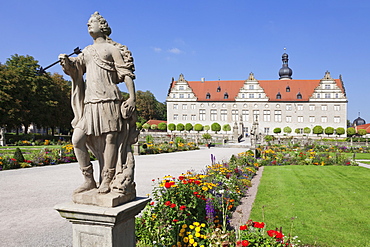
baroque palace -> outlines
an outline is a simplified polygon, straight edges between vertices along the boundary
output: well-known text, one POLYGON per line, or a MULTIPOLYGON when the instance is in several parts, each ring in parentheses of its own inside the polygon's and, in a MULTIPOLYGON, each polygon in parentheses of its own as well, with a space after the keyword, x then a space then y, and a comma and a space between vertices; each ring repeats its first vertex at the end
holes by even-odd
POLYGON ((251 72, 247 80, 229 80, 207 81, 203 79, 199 81, 186 81, 182 73, 177 81, 172 80, 167 97, 167 122, 176 124, 183 123, 210 125, 216 122, 222 126, 228 123, 232 128, 237 126, 239 134, 249 134, 253 124, 257 119, 259 128, 258 132, 264 134, 273 134, 273 129, 291 127, 293 136, 297 128, 302 134, 305 127, 310 127, 312 136, 312 130, 317 124, 324 128, 329 127, 346 129, 347 123, 347 97, 341 76, 337 79, 333 79, 328 70, 322 79, 308 80, 292 79, 292 71, 288 65, 288 56, 285 52, 282 56, 282 67, 279 71, 279 80, 257 80, 251 72))

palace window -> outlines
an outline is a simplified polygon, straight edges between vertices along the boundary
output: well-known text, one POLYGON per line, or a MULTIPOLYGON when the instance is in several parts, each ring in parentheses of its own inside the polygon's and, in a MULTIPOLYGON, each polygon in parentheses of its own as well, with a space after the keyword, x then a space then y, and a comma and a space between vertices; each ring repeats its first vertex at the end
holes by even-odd
POLYGON ((254 89, 254 85, 249 85, 249 89, 252 90, 254 89))
POLYGON ((249 121, 249 110, 242 110, 242 121, 247 122, 249 121))
POLYGON ((276 94, 276 99, 281 99, 281 95, 279 91, 277 95, 276 94))
POLYGON ((255 120, 259 121, 259 110, 253 110, 253 121, 257 121, 255 120))
POLYGON ((321 122, 324 123, 328 122, 327 121, 327 117, 326 116, 322 116, 321 118, 321 122))
POLYGON ((290 92, 290 89, 289 84, 286 88, 286 92, 290 92))
POLYGON ((221 92, 221 88, 222 87, 218 86, 216 91, 219 92, 221 92))
POLYGON ((224 95, 224 99, 228 99, 229 96, 227 92, 225 92, 224 95))
POLYGON ((187 110, 187 104, 183 104, 182 107, 183 110, 187 110))
POLYGON ((289 111, 293 110, 292 109, 292 105, 291 104, 287 104, 286 106, 286 110, 289 111))
POLYGON ((199 112, 199 120, 201 121, 205 121, 206 117, 206 110, 204 109, 200 109, 199 112))
POLYGON ((310 116, 309 118, 309 122, 312 123, 316 122, 315 121, 315 116, 310 116))
POLYGON ((184 98, 184 94, 179 94, 179 98, 184 98))
POLYGON ((309 109, 310 111, 314 111, 315 109, 315 105, 309 105, 309 109))
POLYGON ((330 93, 325 93, 325 98, 331 98, 331 97, 330 93))
POLYGON ((302 94, 299 92, 297 95, 297 99, 302 99, 302 94))
POLYGON ((326 89, 330 89, 331 88, 329 84, 328 86, 326 83, 325 88, 326 89))
POLYGON ((208 92, 206 95, 206 99, 210 99, 211 97, 210 93, 208 92))
POLYGON ((321 105, 321 110, 323 111, 327 111, 328 109, 327 105, 321 105))
POLYGON ((173 120, 178 120, 178 114, 174 114, 173 116, 173 120))
POLYGON ((211 121, 217 121, 217 110, 215 109, 211 109, 213 110, 210 110, 211 121))
POLYGON ((334 116, 334 123, 340 123, 340 117, 338 116, 334 116))
POLYGON ((238 110, 232 110, 232 121, 235 122, 239 120, 238 117, 238 110))
POLYGON ((275 110, 274 112, 275 118, 275 122, 281 122, 282 120, 282 115, 281 110, 275 110))
POLYGON ((192 121, 196 121, 196 115, 191 115, 191 119, 192 121))
POLYGON ((173 107, 173 109, 178 109, 178 104, 174 104, 173 107))
POLYGON ((252 93, 250 93, 249 96, 249 98, 254 98, 254 94, 252 93))
POLYGON ((302 111, 303 109, 303 105, 302 104, 298 104, 297 106, 297 110, 302 111))
POLYGON ((303 116, 298 116, 298 119, 297 119, 299 123, 303 123, 304 119, 303 121, 303 116))
POLYGON ((225 109, 221 109, 220 115, 221 117, 221 121, 227 121, 227 110, 225 109))
POLYGON ((288 123, 292 122, 292 117, 290 116, 286 116, 286 122, 288 123))
POLYGON ((187 116, 187 114, 183 114, 182 116, 182 120, 185 121, 188 119, 187 116))
POLYGON ((270 117, 270 110, 264 110, 263 113, 263 119, 265 122, 269 122, 271 118, 270 117))
POLYGON ((340 111, 340 105, 334 105, 334 111, 340 111))

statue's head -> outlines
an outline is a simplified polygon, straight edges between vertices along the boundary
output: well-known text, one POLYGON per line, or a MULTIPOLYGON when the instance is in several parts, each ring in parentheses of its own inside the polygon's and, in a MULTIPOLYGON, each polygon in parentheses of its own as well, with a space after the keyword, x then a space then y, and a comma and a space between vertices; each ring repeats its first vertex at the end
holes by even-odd
POLYGON ((111 29, 108 24, 108 23, 105 18, 101 16, 98 12, 95 12, 95 13, 91 15, 90 19, 92 18, 96 18, 98 20, 101 32, 105 35, 108 36, 111 34, 111 29))

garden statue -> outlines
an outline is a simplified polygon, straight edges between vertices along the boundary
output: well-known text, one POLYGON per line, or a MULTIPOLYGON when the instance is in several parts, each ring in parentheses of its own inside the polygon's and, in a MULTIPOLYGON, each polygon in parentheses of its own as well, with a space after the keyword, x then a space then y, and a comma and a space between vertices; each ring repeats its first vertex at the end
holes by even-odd
POLYGON ((75 203, 91 204, 96 205, 107 204, 100 202, 108 199, 116 201, 110 206, 116 206, 136 198, 136 191, 134 179, 134 157, 130 146, 137 141, 138 132, 136 128, 135 95, 133 57, 127 47, 114 41, 109 37, 111 30, 107 21, 96 11, 90 18, 87 24, 89 33, 93 39, 93 44, 88 46, 75 58, 65 54, 58 55, 60 62, 65 73, 72 78, 72 94, 71 98, 74 117, 72 121, 73 133, 72 140, 76 157, 85 180, 83 184, 74 191, 73 199, 75 203), (90 161, 89 149, 99 161, 100 171, 100 178, 98 185, 95 180, 93 174, 93 166, 90 161), (124 101, 117 84, 125 81, 130 97, 124 101), (84 73, 87 78, 84 80, 84 73))

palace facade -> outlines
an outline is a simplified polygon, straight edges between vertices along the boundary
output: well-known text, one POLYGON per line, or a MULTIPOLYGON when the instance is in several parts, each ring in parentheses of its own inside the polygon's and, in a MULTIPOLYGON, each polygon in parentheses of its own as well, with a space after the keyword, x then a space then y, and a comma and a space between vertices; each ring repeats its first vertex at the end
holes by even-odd
POLYGON ((310 80, 292 79, 292 71, 288 65, 288 56, 285 52, 282 57, 282 67, 279 71, 279 80, 257 80, 251 72, 247 80, 228 80, 208 81, 203 79, 199 81, 186 81, 182 73, 177 81, 172 80, 167 97, 167 122, 176 124, 183 123, 210 125, 216 122, 222 126, 228 123, 232 128, 237 126, 239 134, 250 133, 253 122, 257 120, 259 125, 259 133, 272 135, 275 128, 291 127, 293 136, 297 128, 302 134, 304 128, 308 127, 312 130, 314 126, 319 125, 324 128, 329 127, 346 129, 347 123, 347 97, 341 76, 337 79, 333 79, 328 70, 322 79, 310 80))

